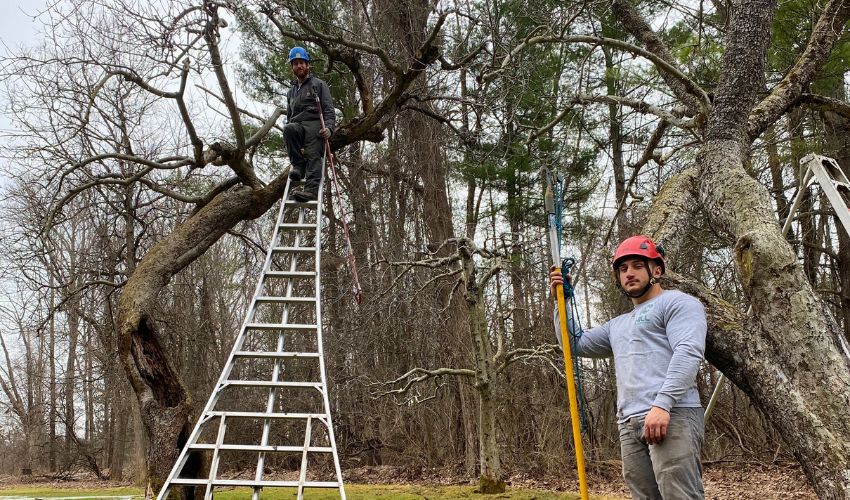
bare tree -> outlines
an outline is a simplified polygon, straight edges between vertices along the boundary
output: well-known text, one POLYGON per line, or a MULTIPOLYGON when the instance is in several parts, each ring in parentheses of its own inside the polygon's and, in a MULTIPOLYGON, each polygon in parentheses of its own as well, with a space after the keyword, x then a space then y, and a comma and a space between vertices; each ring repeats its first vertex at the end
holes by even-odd
MULTIPOLYGON (((411 268, 420 267, 439 271, 425 285, 426 287, 439 280, 451 277, 452 290, 462 296, 470 339, 473 350, 474 368, 446 367, 414 367, 396 379, 382 384, 392 387, 378 393, 382 395, 394 395, 406 404, 422 402, 433 396, 423 396, 416 386, 429 381, 437 389, 442 378, 449 376, 469 377, 473 382, 478 396, 478 437, 480 468, 479 490, 483 493, 497 493, 505 490, 500 461, 499 441, 496 410, 500 396, 499 380, 505 370, 514 363, 520 361, 541 360, 554 367, 558 357, 558 346, 547 344, 529 348, 511 347, 508 336, 515 332, 506 332, 503 325, 492 330, 490 324, 494 322, 487 312, 487 289, 505 266, 504 262, 510 258, 508 249, 496 250, 483 248, 466 238, 459 238, 443 243, 457 249, 449 255, 410 262, 395 262, 394 265, 403 267, 404 271, 396 278, 396 284, 411 268)), ((439 247, 434 253, 441 254, 439 247)))
MULTIPOLYGON (((261 216, 282 196, 289 169, 274 173, 269 181, 262 180, 257 151, 285 110, 278 106, 261 118, 239 107, 222 56, 222 31, 227 25, 223 12, 255 7, 249 3, 167 2, 138 9, 122 2, 83 1, 66 8, 56 6, 50 11, 54 16, 48 26, 52 45, 5 62, 4 74, 17 75, 19 85, 13 89, 12 104, 24 131, 17 146, 41 171, 30 179, 41 183, 42 193, 50 208, 43 221, 46 230, 67 220, 62 211, 80 194, 111 187, 137 185, 152 201, 167 200, 195 207, 192 213, 152 246, 129 272, 118 301, 118 353, 139 402, 148 439, 148 490, 158 489, 173 463, 192 422, 192 399, 163 346, 155 311, 160 292, 171 279, 240 222, 261 216), (214 108, 225 116, 227 141, 202 127, 203 117, 192 105, 190 85, 206 77, 215 81, 214 108), (256 119, 256 127, 249 127, 246 119, 256 119)), ((439 54, 434 45, 445 15, 441 15, 419 48, 420 58, 402 63, 393 62, 379 46, 352 42, 313 27, 295 3, 278 2, 283 11, 262 6, 258 9, 276 23, 281 12, 303 30, 291 33, 297 38, 318 43, 326 52, 353 70, 361 86, 362 113, 343 124, 332 139, 335 149, 362 139, 377 140, 403 100, 403 92, 439 54), (381 95, 371 89, 358 71, 358 51, 376 57, 395 75, 392 85, 381 95)))
POLYGON ((38 329, 38 319, 32 316, 35 309, 20 308, 21 299, 28 294, 24 290, 19 297, 12 297, 11 305, 0 307, 0 314, 5 320, 6 325, 14 326, 23 352, 19 355, 10 354, 7 338, 11 340, 13 332, 8 330, 0 334, 0 347, 3 357, 3 364, 0 370, 0 388, 8 399, 11 412, 18 421, 26 443, 25 454, 20 463, 21 469, 29 469, 30 473, 38 463, 39 449, 44 444, 45 434, 45 410, 47 406, 41 385, 46 367, 43 345, 45 338, 38 329))

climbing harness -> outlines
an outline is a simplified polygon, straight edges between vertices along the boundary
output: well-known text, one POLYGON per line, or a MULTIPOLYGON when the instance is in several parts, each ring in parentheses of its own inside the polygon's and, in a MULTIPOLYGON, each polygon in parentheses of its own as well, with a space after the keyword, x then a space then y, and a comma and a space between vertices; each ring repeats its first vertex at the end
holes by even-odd
MULTIPOLYGON (((577 472, 579 480, 581 499, 585 500, 589 499, 587 481, 585 471, 584 459, 579 412, 578 395, 574 370, 576 366, 572 353, 575 344, 569 333, 567 324, 568 320, 564 286, 558 285, 556 289, 559 317, 559 333, 563 350, 566 382, 570 407, 571 426, 576 453, 577 472)), ((562 236, 563 196, 562 197, 563 179, 561 175, 553 176, 549 170, 544 168, 541 173, 545 183, 544 202, 547 215, 548 235, 552 264, 560 267, 563 273, 563 263, 560 256, 560 251, 562 236)), ((573 259, 570 268, 575 263, 573 259)), ((574 304, 574 299, 569 301, 574 304)))
MULTIPOLYGON (((338 180, 338 174, 335 168, 334 157, 327 138, 323 138, 325 147, 325 153, 328 163, 333 174, 332 181, 335 191, 339 216, 343 226, 343 231, 349 253, 348 258, 351 267, 354 284, 354 289, 355 299, 358 305, 362 304, 364 296, 357 271, 356 259, 350 237, 349 227, 345 218, 340 187, 338 180)), ((316 103, 322 129, 326 128, 323 115, 321 100, 317 93, 316 98, 316 103)))

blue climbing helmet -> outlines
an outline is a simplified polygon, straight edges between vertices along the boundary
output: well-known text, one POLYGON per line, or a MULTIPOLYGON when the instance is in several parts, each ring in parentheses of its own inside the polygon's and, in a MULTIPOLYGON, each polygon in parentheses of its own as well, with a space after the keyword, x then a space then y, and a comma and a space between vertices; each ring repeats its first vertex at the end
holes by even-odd
POLYGON ((290 64, 296 59, 300 59, 304 60, 309 63, 310 61, 310 56, 305 48, 296 46, 291 49, 289 53, 288 60, 290 64))

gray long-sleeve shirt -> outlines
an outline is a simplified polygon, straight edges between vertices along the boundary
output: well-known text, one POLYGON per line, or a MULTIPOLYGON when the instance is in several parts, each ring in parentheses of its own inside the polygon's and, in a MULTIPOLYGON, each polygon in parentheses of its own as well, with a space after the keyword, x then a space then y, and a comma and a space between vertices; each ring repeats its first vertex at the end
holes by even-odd
POLYGON ((334 130, 336 125, 334 106, 330 90, 324 81, 311 75, 310 74, 300 86, 297 80, 293 82, 287 96, 287 118, 289 122, 320 121, 319 111, 315 97, 319 97, 321 104, 321 112, 327 128, 334 130))
POLYGON ((617 413, 619 422, 645 414, 654 406, 670 411, 674 407, 701 407, 699 396, 696 386, 696 375, 704 355, 707 324, 703 306, 695 297, 676 290, 665 290, 659 295, 635 307, 634 311, 619 316, 600 326, 583 331, 574 354, 584 357, 614 357, 617 388, 617 413))

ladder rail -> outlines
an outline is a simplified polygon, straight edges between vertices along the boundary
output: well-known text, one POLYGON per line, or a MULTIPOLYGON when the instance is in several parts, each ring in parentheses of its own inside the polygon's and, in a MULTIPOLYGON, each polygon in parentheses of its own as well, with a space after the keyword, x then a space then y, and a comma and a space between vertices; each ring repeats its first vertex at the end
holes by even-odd
MULTIPOLYGON (((321 310, 321 300, 316 301, 316 329, 319 365, 321 379, 324 383, 322 390, 323 405, 326 411, 326 422, 328 438, 331 445, 334 464, 341 500, 346 500, 346 497, 334 430, 332 423, 331 409, 328 394, 328 388, 324 356, 323 328, 321 310)), ((317 277, 320 271, 321 261, 320 243, 321 227, 318 223, 315 230, 315 265, 317 277)), ((320 279, 315 280, 315 296, 319 299, 321 291, 320 279)), ((319 203, 316 209, 317 221, 321 220, 323 205, 319 203)), ((326 146, 326 156, 329 149, 326 146)), ((345 217, 340 212, 339 217, 345 217)))
POLYGON ((306 422, 304 446, 302 454, 302 459, 297 491, 297 500, 303 500, 303 492, 307 476, 308 450, 311 442, 312 424, 312 418, 308 417, 306 422))
MULTIPOLYGON (((212 391, 210 396, 187 441, 187 446, 183 447, 168 477, 157 495, 156 500, 165 500, 171 486, 188 459, 189 448, 188 444, 195 442, 200 434, 202 425, 207 421, 203 417, 210 412, 217 402, 223 383, 229 378, 234 362, 236 352, 240 351, 246 335, 248 324, 251 323, 256 309, 256 299, 260 294, 264 286, 264 281, 262 277, 270 268, 273 256, 272 245, 268 246, 262 270, 262 275, 257 284, 242 325, 236 338, 234 344, 218 380, 212 391)), ((279 231, 278 225, 284 216, 285 201, 289 194, 291 183, 288 182, 284 190, 283 197, 281 201, 272 238, 276 237, 279 231)))
POLYGON ((838 190, 838 185, 846 187, 848 183, 838 164, 834 159, 817 155, 809 155, 804 158, 807 162, 808 167, 813 173, 830 203, 839 221, 849 236, 850 234, 850 209, 848 209, 848 202, 841 194, 838 190))
MULTIPOLYGON (((161 500, 167 497, 172 486, 204 486, 206 499, 213 499, 215 486, 243 485, 252 488, 252 499, 258 500, 263 487, 294 486, 298 488, 298 497, 302 499, 304 488, 338 488, 341 500, 346 500, 341 467, 332 424, 322 332, 320 268, 321 262, 322 195, 326 175, 322 175, 318 199, 314 202, 295 202, 288 199, 293 182, 286 185, 258 281, 232 349, 206 404, 178 458, 156 498, 161 500), (264 411, 215 411, 221 395, 227 387, 269 387, 264 411), (274 411, 280 397, 277 392, 281 387, 314 388, 321 391, 322 412, 274 411), (297 449, 302 455, 299 481, 263 480, 267 453, 293 451, 297 449), (257 467, 252 480, 227 480, 219 478, 222 451, 257 451, 257 467), (304 446, 270 445, 271 422, 282 419, 306 419, 304 446), (260 444, 225 444, 225 434, 234 417, 262 419, 263 429, 260 444), (237 359, 265 359, 274 361, 271 380, 230 380, 237 359), (303 382, 281 381, 284 364, 289 359, 319 360, 320 382, 303 382), (307 481, 308 453, 332 454, 337 481, 307 481), (191 451, 213 451, 207 478, 179 478, 191 451), (284 350, 290 331, 315 332, 316 352, 303 352, 311 349, 295 349, 290 352, 284 350), (260 344, 256 350, 251 342, 246 346, 249 331, 277 331, 276 351, 268 351, 269 346, 260 344), (305 321, 290 323, 292 304, 314 305, 314 326, 305 321), (257 315, 260 304, 281 304, 280 322, 258 321, 257 315), (314 297, 295 297, 295 279, 314 279, 314 297), (215 443, 197 443, 203 430, 214 418, 220 419, 215 443), (312 446, 312 424, 317 421, 324 424, 329 446, 320 445, 312 446), (299 256, 314 255, 314 272, 297 270, 299 256), (268 278, 282 278, 287 279, 282 297, 280 288, 269 289, 268 278), (278 263, 273 271, 275 256, 290 257, 288 270, 278 263), (287 210, 298 209, 297 222, 285 222, 287 210), (314 209, 315 223, 305 223, 305 215, 309 209, 314 209), (314 233, 314 243, 310 245, 304 233, 314 233), (282 234, 294 234, 294 240, 282 240, 282 234)), ((324 173, 327 160, 326 155, 321 164, 324 173)))
POLYGON ((220 452, 227 426, 227 420, 226 416, 221 416, 219 423, 219 427, 216 439, 216 442, 213 448, 213 454, 209 474, 209 479, 206 487, 205 496, 205 500, 213 500, 213 483, 216 479, 220 458, 220 452))

